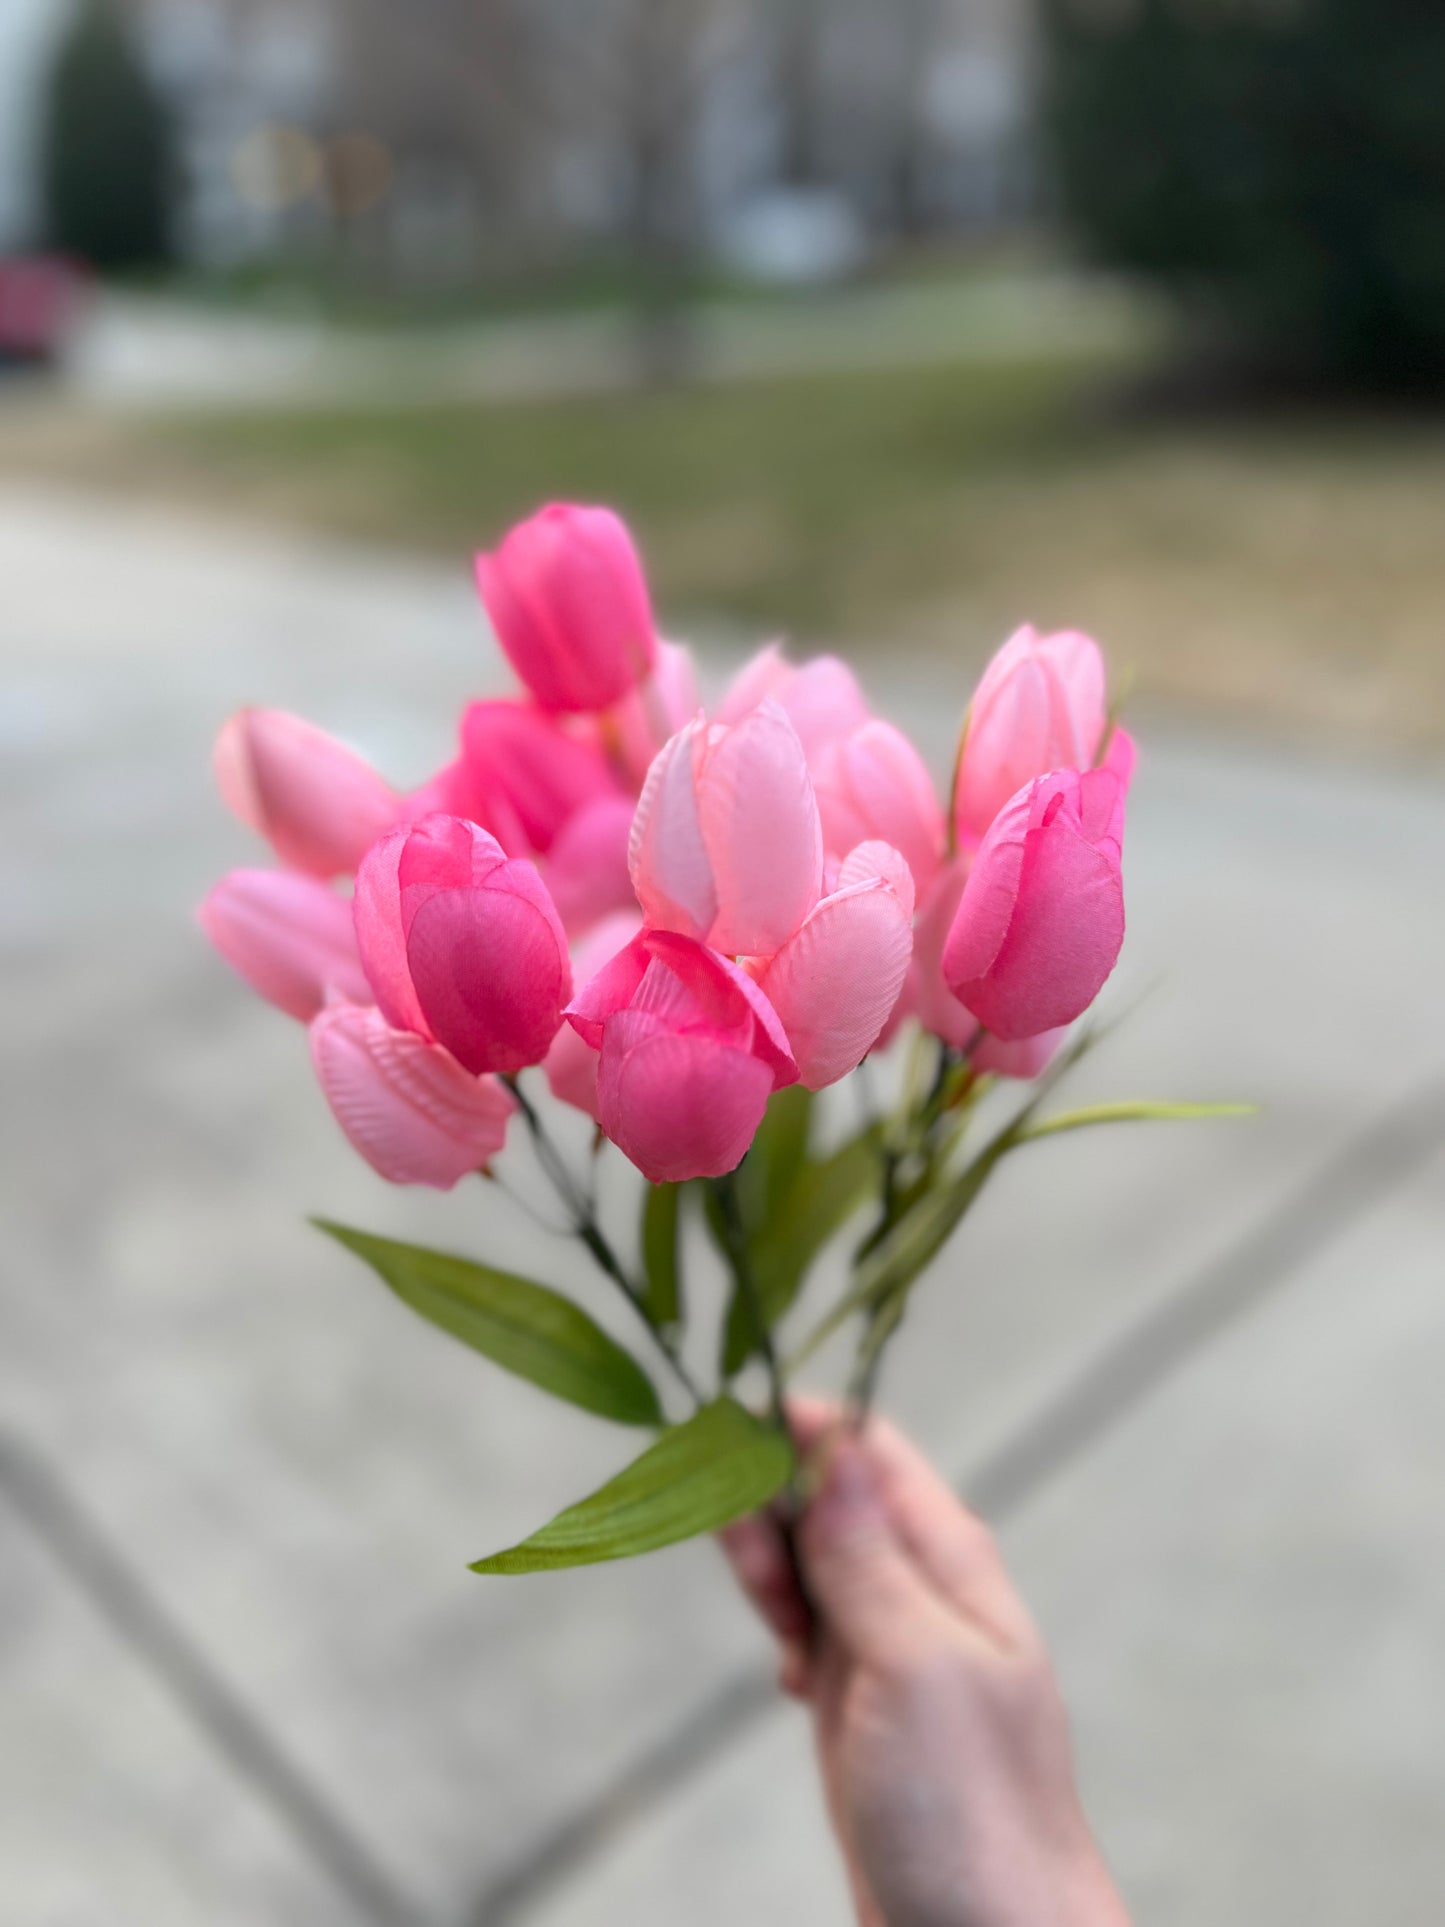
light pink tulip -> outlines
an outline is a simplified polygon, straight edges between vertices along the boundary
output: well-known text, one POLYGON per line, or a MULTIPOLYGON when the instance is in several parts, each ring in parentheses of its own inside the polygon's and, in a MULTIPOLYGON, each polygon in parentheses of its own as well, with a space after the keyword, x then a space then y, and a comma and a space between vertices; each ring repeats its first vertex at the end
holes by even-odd
POLYGON ((356 952, 351 902, 317 879, 282 870, 238 869, 223 877, 205 897, 198 914, 204 931, 222 957, 258 994, 301 1022, 310 1021, 332 992, 357 1002, 368 1002, 371 995, 356 952))
POLYGON ((499 700, 470 703, 461 720, 461 753, 452 775, 450 809, 491 832, 512 856, 546 854, 565 825, 585 806, 600 799, 620 797, 622 790, 596 741, 572 730, 531 703, 499 700))
POLYGON ((672 932, 646 930, 588 983, 566 1014, 585 1041, 599 1048, 597 1107, 600 1126, 651 1182, 672 1182, 729 1172, 741 1161, 755 1133, 772 1089, 797 1081, 797 1066, 776 1015, 758 987, 740 968, 696 940, 672 932))
POLYGON ((443 1045, 470 1073, 512 1072, 544 1058, 572 988, 565 935, 550 896, 531 863, 509 859, 496 839, 467 820, 438 814, 386 835, 369 851, 358 872, 355 901, 356 934, 363 967, 387 1022, 443 1045))
POLYGON ((378 1009, 337 1003, 318 1014, 309 1028, 314 1068, 333 1113, 351 1144, 381 1176, 392 1182, 450 1189, 466 1174, 484 1168, 503 1147, 515 1100, 495 1077, 474 1077, 446 1051, 409 1031, 391 1029, 378 1009))
POLYGON ((545 710, 597 712, 615 703, 649 671, 656 653, 656 638, 646 580, 628 529, 618 516, 604 508, 552 503, 512 529, 495 552, 476 557, 477 584, 498 639, 522 681, 545 710))
POLYGON ((741 722, 767 700, 776 701, 793 724, 810 762, 827 745, 853 732, 869 720, 870 710, 853 673, 838 657, 827 655, 812 658, 797 666, 787 661, 776 643, 758 652, 737 675, 717 708, 716 720, 727 725, 741 722))
MULTIPOLYGON (((595 1045, 587 1042, 570 1021, 559 1028, 542 1066, 554 1095, 596 1120, 599 1052, 595 1045)), ((591 928, 571 952, 574 983, 584 988, 640 934, 640 916, 635 907, 630 911, 615 911, 591 928)))
POLYGON ((669 738, 698 714, 700 700, 696 670, 689 650, 682 645, 659 640, 656 659, 650 674, 597 721, 599 739, 615 756, 630 781, 640 788, 653 759, 669 738))
POLYGON ((882 842, 863 843, 843 861, 835 891, 824 897, 760 974, 759 985, 780 1020, 798 1066, 800 1080, 812 1090, 822 1089, 852 1071, 875 1044, 903 988, 912 949, 913 878, 899 852, 882 842))
POLYGON ((1071 1022, 1089 1005, 1113 968, 1125 933, 1121 859, 1125 791, 1113 769, 1057 772, 1032 782, 1000 810, 976 853, 943 952, 943 975, 952 993, 996 1036, 1006 1041, 1024 1039, 1071 1022))
POLYGON ((631 881, 628 855, 635 804, 628 797, 610 796, 586 805, 569 820, 552 844, 551 853, 544 866, 545 880, 568 936, 576 937, 610 913, 630 910, 636 914, 636 901, 631 881))
POLYGON ((671 739, 652 764, 634 819, 630 855, 632 880, 648 926, 690 935, 729 955, 769 956, 782 946, 819 900, 823 870, 821 826, 801 743, 791 722, 775 703, 768 701, 733 727, 696 720, 671 739))
POLYGON ((919 892, 926 890, 940 864, 944 839, 944 818, 927 767, 909 739, 887 721, 872 719, 850 733, 826 745, 811 762, 826 851, 839 856, 866 840, 878 840, 894 846, 906 860, 919 892))
POLYGON ((398 820, 403 808, 400 798, 369 765, 348 748, 308 722, 282 711, 248 708, 231 717, 221 731, 214 749, 214 771, 224 800, 237 817, 269 842, 283 864, 324 879, 353 872, 373 840, 398 820))
POLYGON ((1106 723, 1105 670, 1098 647, 1089 636, 1072 632, 1043 635, 1026 625, 1004 644, 985 670, 971 703, 956 788, 956 819, 960 842, 977 841, 1010 798, 1027 783, 1056 770, 1088 770, 1094 763, 1106 723))
POLYGON ((1025 1039, 1005 1041, 987 1032, 971 1052, 971 1062, 979 1072, 1022 1080, 1033 1080, 1047 1067, 1068 1035, 1068 1026, 1062 1026, 1025 1039))

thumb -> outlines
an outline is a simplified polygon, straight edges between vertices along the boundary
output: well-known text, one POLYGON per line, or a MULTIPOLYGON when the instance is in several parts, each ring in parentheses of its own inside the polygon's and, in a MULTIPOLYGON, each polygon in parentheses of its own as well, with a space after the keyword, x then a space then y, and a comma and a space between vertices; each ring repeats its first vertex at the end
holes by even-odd
POLYGON ((829 1631, 861 1660, 882 1660, 895 1655, 925 1621, 931 1625, 940 1615, 940 1605, 895 1535, 879 1477, 862 1445, 847 1437, 836 1445, 822 1489, 801 1517, 798 1547, 812 1598, 829 1631))

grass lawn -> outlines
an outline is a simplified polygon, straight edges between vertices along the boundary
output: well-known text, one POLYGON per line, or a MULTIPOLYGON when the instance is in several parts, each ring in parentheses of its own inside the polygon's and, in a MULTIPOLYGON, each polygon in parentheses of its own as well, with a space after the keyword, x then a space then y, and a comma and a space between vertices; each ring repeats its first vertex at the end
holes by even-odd
POLYGON ((428 551, 458 560, 548 495, 611 500, 630 514, 644 541, 661 608, 673 633, 720 621, 846 650, 861 660, 899 651, 976 661, 1017 622, 1090 627, 1135 674, 1138 692, 1286 730, 1425 750, 1445 745, 1445 423, 1359 415, 1157 423, 1125 418, 1103 400, 1118 367, 1098 358, 802 376, 559 402, 106 420, 34 412, 4 425, 0 464, 428 551))

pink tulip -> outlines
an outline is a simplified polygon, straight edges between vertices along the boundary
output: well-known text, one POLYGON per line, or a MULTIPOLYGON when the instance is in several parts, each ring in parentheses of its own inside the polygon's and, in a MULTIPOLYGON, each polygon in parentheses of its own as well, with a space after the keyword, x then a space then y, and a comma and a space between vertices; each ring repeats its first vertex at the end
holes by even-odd
POLYGON ((1070 1023, 1093 999, 1113 968, 1125 933, 1121 859, 1125 790, 1114 770, 1058 771, 1031 783, 1004 806, 977 850, 943 950, 943 974, 950 991, 997 1037, 1011 1042, 1070 1023))
POLYGON ((286 712, 253 708, 240 710, 223 727, 214 750, 214 771, 224 800, 240 820, 265 838, 285 865, 324 878, 353 873, 373 840, 397 821, 402 811, 401 799, 363 759, 315 726, 286 712))
POLYGON ((565 929, 574 937, 613 912, 637 910, 630 874, 628 854, 635 805, 630 798, 612 795, 589 804, 576 813, 557 835, 544 868, 546 882, 565 929))
POLYGON ((321 1009, 332 992, 357 1002, 369 1002, 370 992, 357 955, 350 902, 315 878, 278 870, 242 869, 230 872, 211 889, 199 909, 199 921, 220 955, 258 994, 292 1016, 306 1023, 321 1009))
POLYGON ((491 832, 511 855, 546 854, 566 823, 590 802, 621 796, 621 789, 596 741, 569 731, 557 719, 529 703, 497 699, 469 704, 461 721, 461 754, 452 776, 450 813, 464 816, 491 832))
POLYGON ((378 1009, 337 1003, 318 1014, 309 1029, 315 1071, 338 1123, 355 1149, 388 1181, 450 1189, 466 1174, 484 1168, 503 1147, 515 1100, 496 1078, 470 1075, 447 1051, 409 1031, 391 1029, 378 1009))
POLYGON ((813 777, 827 852, 840 855, 866 840, 879 840, 896 848, 907 862, 919 891, 926 889, 941 862, 945 821, 928 771, 912 742, 890 723, 872 718, 857 729, 827 745, 812 761, 813 777))
POLYGON ((509 859, 498 842, 474 823, 437 813, 385 836, 369 851, 358 872, 355 901, 356 934, 363 966, 381 1011, 391 1025, 441 1044, 471 1073, 512 1072, 544 1058, 572 987, 565 935, 547 890, 530 862, 509 859))
POLYGON ((999 811, 1026 783, 1056 770, 1088 770, 1094 763, 1106 723, 1105 672, 1098 646, 1088 636, 1071 632, 1043 635, 1026 625, 1004 644, 985 670, 971 703, 955 795, 959 839, 966 843, 982 837, 999 811))
MULTIPOLYGON (((553 1095, 596 1119, 599 1051, 568 1022, 562 1024, 542 1064, 553 1095)), ((572 950, 573 982, 584 987, 640 934, 640 916, 634 906, 630 911, 615 911, 596 924, 572 950)))
POLYGON ((773 1088, 797 1081, 798 1069, 781 1026, 763 993, 739 967, 688 936, 646 929, 589 982, 566 1014, 583 1039, 599 1049, 597 1107, 600 1126, 652 1183, 720 1175, 735 1168, 751 1143, 773 1088))
POLYGON ((603 744, 612 750, 631 783, 640 787, 655 756, 667 740, 698 714, 700 703, 696 671, 687 647, 659 640, 656 659, 650 674, 598 720, 598 732, 603 744))
POLYGON ((790 664, 776 644, 767 646, 745 664, 722 699, 716 714, 718 722, 729 724, 741 722, 767 700, 776 701, 793 723, 810 763, 823 747, 857 730, 870 719, 867 703, 851 670, 837 657, 826 655, 813 658, 800 665, 790 664))
POLYGON ((835 891, 823 898, 760 974, 759 984, 785 1030, 802 1082, 815 1091, 850 1073, 876 1043, 903 988, 912 949, 913 877, 899 853, 885 843, 863 843, 842 862, 835 891))
POLYGON ((494 553, 480 553, 475 560, 478 587, 497 637, 520 678, 543 708, 554 711, 600 711, 618 701, 652 667, 657 645, 648 591, 641 564, 626 525, 608 509, 554 503, 513 528, 494 553))
POLYGON ((767 701, 734 727, 697 720, 674 736, 652 764, 633 825, 630 854, 632 880, 648 926, 690 935, 729 955, 768 956, 777 951, 819 901, 824 857, 818 811, 801 744, 793 725, 773 701, 767 701))
POLYGON ((971 1052, 971 1062, 978 1072, 1022 1080, 1031 1080, 1039 1076, 1052 1060, 1068 1034, 1068 1026, 1062 1026, 1025 1039, 1006 1041, 986 1032, 971 1052))

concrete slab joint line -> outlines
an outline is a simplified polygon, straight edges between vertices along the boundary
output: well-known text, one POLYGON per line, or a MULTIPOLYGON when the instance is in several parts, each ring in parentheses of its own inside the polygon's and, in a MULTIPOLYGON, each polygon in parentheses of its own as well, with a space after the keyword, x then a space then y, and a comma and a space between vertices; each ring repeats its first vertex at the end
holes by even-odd
POLYGON ((417 1927, 422 1911, 409 1903, 359 1838, 217 1670, 206 1653, 189 1638, 126 1560, 82 1511, 52 1469, 24 1443, 0 1430, 0 1493, 65 1574, 91 1602, 226 1762, 280 1817, 305 1853, 329 1875, 355 1908, 357 1921, 371 1927, 417 1927))
MULTIPOLYGON (((1436 1074, 1417 1086, 1322 1163, 1243 1238, 1123 1327, 1058 1392, 957 1482, 973 1506, 995 1522, 1011 1515, 1148 1398, 1228 1325, 1259 1303, 1409 1177, 1445 1140, 1445 1075, 1436 1074)), ((751 1669, 724 1682, 696 1710, 592 1800, 564 1820, 488 1886, 472 1911, 472 1927, 513 1927, 550 1895, 574 1879, 621 1834, 755 1726, 779 1702, 771 1674, 751 1669)))

